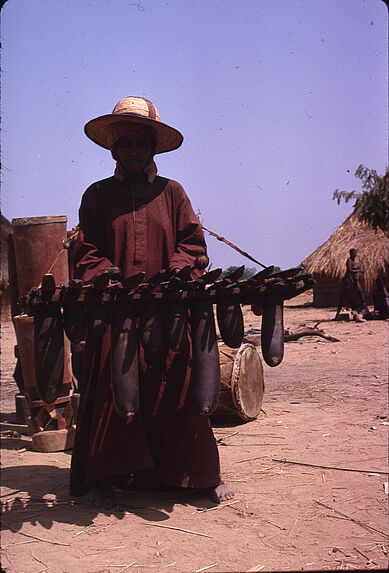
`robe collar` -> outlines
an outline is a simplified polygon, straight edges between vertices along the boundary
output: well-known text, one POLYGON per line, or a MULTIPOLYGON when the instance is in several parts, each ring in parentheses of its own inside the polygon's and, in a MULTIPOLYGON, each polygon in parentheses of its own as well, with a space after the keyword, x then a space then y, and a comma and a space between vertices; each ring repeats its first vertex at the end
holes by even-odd
MULTIPOLYGON (((145 180, 150 184, 153 184, 157 173, 157 167, 153 158, 152 157, 147 164, 144 169, 145 180)), ((129 181, 128 175, 122 168, 117 161, 114 176, 119 182, 123 183, 129 181)))

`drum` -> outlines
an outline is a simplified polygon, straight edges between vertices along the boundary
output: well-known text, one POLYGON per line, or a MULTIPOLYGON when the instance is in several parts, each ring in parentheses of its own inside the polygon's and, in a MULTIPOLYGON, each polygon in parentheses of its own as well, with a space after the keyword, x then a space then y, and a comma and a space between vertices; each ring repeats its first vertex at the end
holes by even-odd
MULTIPOLYGON (((19 315, 15 304, 12 313, 24 386, 24 393, 30 413, 28 423, 30 432, 33 436, 33 449, 40 451, 58 451, 71 446, 69 439, 73 434, 68 434, 73 422, 73 414, 71 402, 73 387, 70 346, 68 339, 64 336, 64 358, 63 381, 60 394, 52 403, 48 404, 42 401, 38 392, 35 376, 34 339, 34 317, 25 314, 19 315), (45 442, 47 432, 47 445, 45 442)), ((13 246, 13 269, 14 289, 18 296, 28 294, 31 288, 39 286, 45 273, 53 273, 57 286, 69 282, 68 253, 63 247, 63 242, 67 237, 66 227, 67 217, 63 216, 37 217, 13 219, 13 246)))
POLYGON ((223 343, 219 342, 220 367, 221 371, 221 384, 218 405, 213 417, 217 420, 222 418, 241 421, 251 421, 257 418, 261 409, 264 390, 264 380, 262 363, 258 352, 254 344, 248 343, 243 343, 239 349, 232 349, 228 347, 223 343))
POLYGON ((26 295, 32 287, 39 287, 43 274, 50 273, 54 275, 57 286, 69 282, 68 257, 67 250, 63 248, 63 241, 67 239, 66 225, 67 221, 67 216, 45 216, 43 217, 17 218, 12 220, 17 280, 19 296, 26 295))

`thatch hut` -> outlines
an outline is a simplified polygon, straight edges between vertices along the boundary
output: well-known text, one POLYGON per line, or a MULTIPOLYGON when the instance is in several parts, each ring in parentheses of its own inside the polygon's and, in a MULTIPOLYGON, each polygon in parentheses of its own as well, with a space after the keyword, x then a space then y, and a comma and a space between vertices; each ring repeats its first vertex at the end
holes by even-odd
POLYGON ((388 237, 380 230, 376 231, 368 224, 359 222, 356 214, 352 213, 329 238, 326 242, 321 245, 300 264, 313 275, 316 282, 313 289, 313 304, 320 307, 337 306, 339 300, 340 282, 345 274, 347 260, 350 248, 355 248, 357 252, 357 261, 365 271, 362 276, 361 283, 367 296, 367 302, 371 304, 371 295, 376 278, 383 274, 388 285, 389 269, 389 244, 388 237))
POLYGON ((1 240, 0 263, 0 283, 1 305, 3 307, 9 304, 9 287, 8 264, 8 237, 12 230, 12 226, 10 222, 1 214, 1 240))

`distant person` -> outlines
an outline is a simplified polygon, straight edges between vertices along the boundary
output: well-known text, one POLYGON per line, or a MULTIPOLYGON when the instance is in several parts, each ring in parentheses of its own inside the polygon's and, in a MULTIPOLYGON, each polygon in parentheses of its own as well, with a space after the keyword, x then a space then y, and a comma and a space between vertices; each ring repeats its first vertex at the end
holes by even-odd
POLYGON ((376 287, 372 292, 374 307, 374 312, 377 318, 381 319, 385 319, 389 318, 389 293, 386 287, 385 282, 383 277, 378 277, 376 280, 376 287))
POLYGON ((366 304, 365 303, 365 298, 363 289, 359 281, 358 275, 365 273, 365 270, 359 267, 359 265, 356 260, 357 250, 353 247, 349 252, 349 257, 346 264, 346 276, 350 278, 352 282, 354 289, 359 293, 362 303, 366 304))
POLYGON ((363 318, 369 314, 369 312, 366 305, 364 292, 359 280, 358 275, 364 273, 364 269, 360 268, 356 260, 357 250, 353 247, 349 252, 349 257, 346 263, 346 272, 341 282, 340 299, 335 318, 336 321, 343 307, 351 309, 355 313, 354 316, 357 321, 359 315, 363 321, 363 318))

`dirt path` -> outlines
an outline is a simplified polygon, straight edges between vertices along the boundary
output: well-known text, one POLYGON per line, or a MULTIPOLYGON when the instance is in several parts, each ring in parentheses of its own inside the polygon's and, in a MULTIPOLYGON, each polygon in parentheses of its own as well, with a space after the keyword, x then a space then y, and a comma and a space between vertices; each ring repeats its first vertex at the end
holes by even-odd
MULTIPOLYGON (((41 454, 29 450, 31 438, 23 434, 26 428, 14 425, 14 396, 17 388, 12 380, 14 335, 11 322, 2 324, 2 393, 1 402, 2 430, 15 430, 20 434, 10 437, 2 432, 2 567, 8 573, 64 572, 69 573, 107 573, 159 571, 182 572, 211 571, 272 571, 334 569, 379 569, 388 566, 388 511, 387 494, 388 468, 388 321, 355 322, 331 322, 335 310, 306 307, 307 295, 292 300, 286 308, 285 324, 293 329, 304 323, 310 327, 322 320, 320 328, 341 342, 330 342, 317 337, 307 337, 286 344, 284 363, 276 368, 265 367, 264 412, 252 423, 215 427, 225 480, 232 485, 236 495, 233 503, 216 507, 201 494, 123 494, 121 501, 125 510, 99 511, 71 503, 67 494, 70 453, 41 454)), ((246 310, 245 328, 260 328, 260 319, 246 310)))

